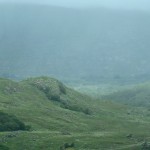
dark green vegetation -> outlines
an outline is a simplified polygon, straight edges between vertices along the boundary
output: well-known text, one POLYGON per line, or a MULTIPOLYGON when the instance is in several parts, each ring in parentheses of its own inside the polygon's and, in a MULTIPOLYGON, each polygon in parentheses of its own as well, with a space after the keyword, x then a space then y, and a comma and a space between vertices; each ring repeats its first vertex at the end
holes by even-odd
POLYGON ((3 145, 0 145, 0 150, 9 150, 9 148, 3 145))
POLYGON ((150 14, 145 12, 128 11, 114 10, 102 8, 92 9, 76 9, 42 5, 0 4, 0 71, 1 69, 0 75, 4 77, 19 78, 30 76, 49 75, 53 75, 62 79, 70 80, 74 79, 84 81, 90 81, 95 83, 100 82, 132 82, 150 79, 150 59, 149 61, 150 54, 149 50, 150 44, 149 40, 150 38, 150 18, 150 14))
POLYGON ((109 101, 102 101, 94 99, 79 93, 69 88, 68 88, 59 81, 55 79, 46 77, 39 77, 37 78, 30 78, 23 81, 17 82, 6 79, 0 79, 0 108, 1 112, 6 113, 10 116, 15 116, 26 125, 31 127, 30 131, 0 132, 0 145, 1 149, 20 150, 30 149, 31 150, 57 150, 65 148, 75 150, 106 150, 110 149, 115 150, 141 150, 142 144, 146 141, 147 146, 150 139, 149 135, 150 125, 149 127, 150 119, 150 111, 139 108, 131 107, 109 101))
POLYGON ((5 113, 1 112, 0 113, 0 131, 13 131, 22 130, 26 130, 26 127, 24 123, 19 120, 13 115, 9 115, 5 113))

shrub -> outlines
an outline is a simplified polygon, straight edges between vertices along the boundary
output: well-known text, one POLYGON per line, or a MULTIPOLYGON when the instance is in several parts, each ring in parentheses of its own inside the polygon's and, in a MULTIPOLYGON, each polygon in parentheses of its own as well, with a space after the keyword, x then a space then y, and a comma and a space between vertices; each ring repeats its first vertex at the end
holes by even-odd
POLYGON ((75 147, 74 143, 68 144, 70 143, 65 143, 64 146, 64 148, 71 148, 75 147))
POLYGON ((61 93, 66 94, 66 89, 64 85, 60 82, 59 83, 59 89, 61 93))
POLYGON ((1 144, 0 145, 0 150, 9 150, 9 148, 1 144))
POLYGON ((8 115, 7 113, 0 112, 0 131, 12 131, 23 130, 27 130, 25 124, 18 119, 17 120, 16 116, 12 115, 8 115))
POLYGON ((64 145, 60 147, 60 150, 64 150, 70 148, 74 148, 75 146, 75 144, 74 143, 68 144, 70 143, 65 143, 64 145))
POLYGON ((88 108, 86 108, 83 112, 88 115, 91 115, 92 113, 90 109, 88 108))
POLYGON ((92 113, 90 109, 88 108, 81 107, 77 105, 73 105, 62 101, 61 103, 61 107, 65 109, 68 109, 74 111, 81 112, 87 115, 91 115, 92 113))

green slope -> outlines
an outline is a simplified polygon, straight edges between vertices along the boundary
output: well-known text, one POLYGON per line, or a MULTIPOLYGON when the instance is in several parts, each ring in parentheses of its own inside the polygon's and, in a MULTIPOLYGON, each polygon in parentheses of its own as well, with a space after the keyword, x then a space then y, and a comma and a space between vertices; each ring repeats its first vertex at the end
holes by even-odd
POLYGON ((72 149, 82 150, 107 149, 130 149, 132 150, 141 148, 141 144, 146 140, 150 141, 148 132, 150 129, 149 124, 150 120, 149 116, 150 112, 145 110, 141 114, 141 110, 108 101, 100 101, 81 94, 69 88, 68 88, 59 81, 55 79, 46 77, 39 77, 37 78, 31 78, 23 81, 17 82, 6 79, 0 79, 0 110, 11 115, 15 115, 18 119, 31 127, 30 131, 4 132, 0 132, 0 146, 5 148, 7 147, 11 150, 29 149, 30 150, 38 150, 42 149, 47 150, 59 150, 62 145, 70 145, 74 142, 72 149), (131 138, 125 136, 129 134, 134 134, 131 138))
POLYGON ((122 102, 122 103, 134 106, 140 106, 149 108, 150 106, 150 83, 143 83, 145 84, 140 84, 131 88, 126 90, 122 90, 117 92, 112 93, 114 94, 110 94, 102 97, 105 99, 110 100, 112 100, 118 102, 122 102))

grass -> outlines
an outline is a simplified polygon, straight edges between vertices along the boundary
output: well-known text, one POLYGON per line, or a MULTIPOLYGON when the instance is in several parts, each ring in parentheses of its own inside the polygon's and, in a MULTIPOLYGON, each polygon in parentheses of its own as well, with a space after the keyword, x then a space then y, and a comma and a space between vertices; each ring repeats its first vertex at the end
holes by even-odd
POLYGON ((41 132, 32 132, 28 133, 24 132, 20 132, 16 137, 8 139, 6 142, 7 143, 6 145, 12 149, 17 149, 21 147, 23 149, 28 149, 35 150, 46 149, 51 150, 56 149, 56 150, 60 148, 65 143, 70 143, 74 142, 75 144, 74 150, 75 149, 80 149, 85 150, 90 149, 88 150, 105 149, 103 150, 112 149, 121 149, 126 148, 134 150, 135 146, 140 148, 140 144, 143 142, 133 139, 127 139, 124 135, 120 134, 106 132, 102 133, 95 133, 91 132, 87 133, 74 133, 71 135, 62 135, 61 133, 41 132))
POLYGON ((150 141, 148 132, 150 129, 149 122, 150 124, 150 113, 149 111, 138 108, 131 107, 110 101, 101 101, 79 93, 63 85, 62 83, 55 79, 46 77, 39 77, 37 78, 33 78, 18 82, 5 79, 0 79, 0 110, 11 115, 14 115, 27 125, 31 126, 31 131, 4 132, 0 132, 0 144, 12 150, 27 150, 25 149, 34 150, 58 150, 66 143, 74 143, 75 147, 69 149, 82 150, 104 150, 113 149, 140 150, 142 144, 145 140, 150 141), (59 101, 47 96, 47 91, 51 95, 54 93, 59 96, 59 101), (87 114, 82 110, 89 109, 91 113, 87 114), (133 135, 132 139, 127 138, 128 133, 133 135), (9 134, 16 134, 10 138, 9 134), (60 85, 64 89, 60 91, 60 85), (66 105, 70 107, 62 107, 62 105, 66 105), (42 90, 46 88, 46 92, 42 90), (32 83, 37 83, 38 80, 38 85, 32 83))

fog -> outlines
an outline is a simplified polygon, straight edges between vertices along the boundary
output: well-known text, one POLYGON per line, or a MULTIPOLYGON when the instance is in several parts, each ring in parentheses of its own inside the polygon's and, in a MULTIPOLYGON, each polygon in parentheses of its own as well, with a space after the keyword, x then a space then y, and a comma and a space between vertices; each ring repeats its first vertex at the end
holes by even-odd
POLYGON ((129 149, 150 150, 150 110, 150 0, 0 0, 0 149, 3 150, 60 150, 84 150, 129 149))
POLYGON ((17 2, 22 3, 31 3, 46 4, 59 6, 74 7, 100 7, 107 7, 117 9, 131 9, 136 10, 134 9, 140 10, 144 10, 148 11, 150 8, 150 1, 148 0, 0 0, 0 2, 9 2, 13 3, 17 2))
POLYGON ((1 76, 17 77, 22 78, 30 76, 34 76, 45 75, 57 77, 59 78, 93 80, 97 82, 105 80, 109 81, 108 78, 114 79, 132 79, 137 80, 141 79, 148 80, 150 79, 150 70, 149 61, 150 54, 149 49, 150 45, 149 40, 150 42, 150 15, 149 11, 150 3, 148 0, 106 0, 101 1, 81 0, 83 1, 75 0, 70 1, 68 0, 42 0, 44 1, 36 0, 17 1, 11 0, 0 0, 1 4, 0 9, 0 64, 1 76))

